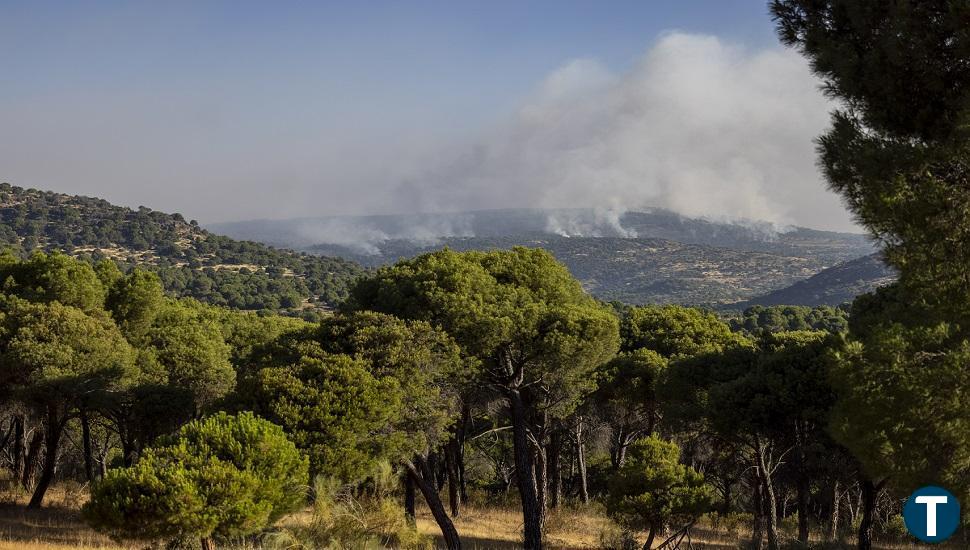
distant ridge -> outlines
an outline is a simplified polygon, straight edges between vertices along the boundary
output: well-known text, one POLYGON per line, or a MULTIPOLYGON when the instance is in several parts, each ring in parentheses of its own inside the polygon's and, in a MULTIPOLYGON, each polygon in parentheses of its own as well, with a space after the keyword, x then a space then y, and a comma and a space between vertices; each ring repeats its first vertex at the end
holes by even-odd
POLYGON ((878 254, 873 254, 839 264, 792 285, 748 300, 738 306, 738 310, 754 305, 801 305, 808 306, 829 305, 834 306, 851 301, 858 295, 869 292, 880 286, 893 282, 896 278, 896 273, 884 263, 878 254))

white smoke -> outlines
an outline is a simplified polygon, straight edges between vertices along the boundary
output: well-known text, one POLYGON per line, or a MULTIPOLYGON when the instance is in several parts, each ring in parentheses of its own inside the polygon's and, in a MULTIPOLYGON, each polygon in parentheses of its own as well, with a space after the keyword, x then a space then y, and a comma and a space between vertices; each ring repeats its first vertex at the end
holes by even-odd
MULTIPOLYGON (((673 33, 663 36, 630 70, 615 74, 594 60, 582 59, 568 63, 548 76, 536 92, 511 119, 472 140, 435 153, 440 160, 408 178, 395 195, 395 204, 413 210, 456 210, 520 206, 548 208, 591 207, 617 215, 646 206, 664 207, 694 218, 762 220, 781 226, 789 224, 840 229, 853 227, 835 195, 826 191, 815 164, 813 138, 825 130, 831 106, 820 91, 804 60, 795 53, 781 48, 753 51, 729 44, 713 36, 673 33)), ((551 231, 577 235, 582 230, 558 219, 550 221, 551 231)))
POLYGON ((564 237, 615 237, 634 238, 638 236, 635 230, 623 227, 621 223, 622 210, 611 208, 597 208, 590 210, 552 211, 546 217, 546 231, 564 237))

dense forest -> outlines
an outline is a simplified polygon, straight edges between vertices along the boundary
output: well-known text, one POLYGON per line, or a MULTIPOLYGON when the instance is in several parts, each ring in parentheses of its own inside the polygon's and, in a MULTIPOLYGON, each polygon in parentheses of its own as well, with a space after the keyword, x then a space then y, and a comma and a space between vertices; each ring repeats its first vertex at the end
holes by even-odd
MULTIPOLYGON (((66 509, 114 540, 160 548, 476 548, 460 520, 489 507, 510 510, 517 548, 556 547, 552 534, 571 518, 599 515, 605 519, 595 545, 614 550, 690 548, 704 535, 712 548, 731 546, 761 550, 913 547, 915 531, 902 513, 905 499, 924 486, 942 486, 965 503, 970 501, 970 194, 966 193, 970 161, 970 7, 961 2, 775 0, 769 4, 781 41, 804 54, 840 104, 819 144, 820 165, 828 182, 880 245, 882 257, 899 276, 843 307, 754 306, 726 319, 704 309, 667 304, 635 305, 597 300, 555 256, 541 249, 433 251, 359 274, 348 263, 332 310, 311 320, 243 310, 251 303, 207 303, 173 291, 165 269, 211 269, 280 263, 309 289, 315 259, 213 237, 174 217, 107 207, 97 200, 83 208, 56 204, 64 196, 4 187, 4 225, 19 249, 0 255, 0 477, 17 510, 66 509), (81 486, 73 506, 50 505, 58 486, 81 486), (28 196, 54 204, 36 221, 19 207, 28 196), (433 540, 417 528, 422 511, 434 522, 433 540), (57 227, 92 228, 81 240, 57 227), (78 250, 89 238, 99 243, 97 250, 78 250), (112 258, 119 241, 132 253, 112 258)), ((966 515, 919 539, 966 549, 969 535, 966 515)))
POLYGON ((166 214, 141 207, 135 210, 113 205, 104 200, 29 189, 0 184, 0 244, 26 252, 34 249, 57 250, 96 261, 109 257, 126 270, 136 265, 156 272, 170 295, 191 297, 212 304, 250 310, 284 311, 294 314, 307 314, 331 307, 346 296, 350 282, 364 271, 360 266, 350 261, 280 250, 257 243, 232 239, 212 234, 178 214, 166 214))

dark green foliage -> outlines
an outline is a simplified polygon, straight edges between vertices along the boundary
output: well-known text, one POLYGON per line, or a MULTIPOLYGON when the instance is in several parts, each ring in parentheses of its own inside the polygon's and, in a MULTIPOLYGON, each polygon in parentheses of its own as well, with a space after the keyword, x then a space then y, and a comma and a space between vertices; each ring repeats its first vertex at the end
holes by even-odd
POLYGON ((765 333, 812 330, 833 333, 845 333, 848 329, 848 315, 846 309, 827 306, 810 307, 804 306, 753 306, 744 310, 740 318, 730 319, 730 325, 732 330, 756 336, 765 333))
MULTIPOLYGON (((125 277, 116 279, 109 287, 106 307, 128 340, 134 342, 142 342, 146 337, 153 324, 164 301, 163 291, 159 278, 153 273, 135 269, 125 277)), ((106 265, 115 265, 110 263, 106 265)))
POLYGON ((833 372, 833 380, 840 398, 833 414, 833 434, 857 456, 872 480, 892 476, 902 494, 931 483, 941 485, 966 497, 970 496, 970 485, 965 474, 970 470, 970 400, 962 388, 970 387, 970 344, 962 327, 945 320, 938 310, 896 286, 859 299, 854 306, 851 327, 852 338, 841 350, 833 372))
POLYGON ((318 308, 332 306, 345 297, 350 283, 363 272, 359 265, 349 261, 278 250, 258 243, 235 240, 212 234, 184 220, 180 214, 169 215, 142 207, 136 210, 115 206, 103 200, 41 191, 0 184, 0 244, 29 251, 39 246, 49 250, 65 250, 74 255, 100 259, 109 257, 128 270, 135 266, 153 271, 159 276, 167 292, 179 297, 192 297, 208 303, 241 309, 301 312, 305 299, 318 308))
POLYGON ((195 410, 200 411, 231 391, 235 385, 235 373, 230 362, 230 349, 223 338, 220 325, 206 316, 205 310, 188 303, 171 302, 165 305, 158 313, 146 336, 149 350, 165 375, 167 384, 183 389, 191 395, 195 410))
POLYGON ((598 389, 586 399, 586 408, 592 411, 611 427, 610 441, 611 460, 615 469, 624 463, 627 447, 635 440, 645 435, 651 435, 657 429, 660 418, 657 389, 668 365, 668 360, 653 350, 639 349, 632 352, 621 353, 597 370, 598 389))
POLYGON ((254 352, 255 362, 248 370, 240 388, 240 403, 281 424, 292 434, 297 444, 309 453, 314 472, 345 481, 356 481, 371 471, 380 459, 397 461, 428 452, 439 445, 456 413, 456 391, 464 376, 458 348, 446 335, 423 322, 405 322, 387 315, 367 312, 329 318, 317 326, 283 334, 275 341, 254 352))
POLYGON ((396 380, 378 380, 367 369, 367 363, 344 355, 330 356, 324 354, 319 357, 303 357, 296 363, 281 367, 263 369, 256 373, 247 392, 248 403, 258 412, 278 422, 286 428, 297 445, 310 456, 314 475, 322 474, 346 481, 357 481, 373 467, 374 461, 382 456, 385 450, 402 444, 400 436, 388 428, 402 407, 400 387, 396 380))
POLYGON ((626 462, 610 481, 610 490, 606 500, 607 513, 624 527, 634 530, 648 530, 651 542, 655 533, 671 522, 676 527, 692 522, 711 509, 713 501, 713 491, 704 482, 704 476, 692 468, 680 463, 680 450, 676 444, 652 436, 633 443, 630 447, 626 462))
POLYGON ((693 356, 701 353, 718 351, 743 344, 745 340, 742 336, 732 333, 729 327, 714 314, 697 309, 670 305, 672 306, 645 306, 633 308, 624 316, 621 325, 622 349, 626 351, 647 349, 655 351, 664 357, 675 359, 693 356))
POLYGON ((0 265, 0 279, 4 294, 15 295, 32 302, 57 302, 89 313, 102 311, 105 305, 106 289, 94 269, 89 265, 55 251, 49 255, 39 252, 32 254, 26 261, 20 262, 8 255, 0 265))
POLYGON ((307 461, 278 427, 247 412, 234 417, 220 412, 214 416, 188 423, 174 436, 167 438, 149 450, 131 467, 113 470, 94 488, 91 501, 82 509, 86 520, 97 529, 122 539, 170 539, 190 536, 202 538, 243 536, 258 532, 284 515, 303 506, 306 497, 307 461))
POLYGON ((65 415, 70 407, 92 392, 110 389, 132 376, 135 354, 112 322, 104 317, 91 316, 76 308, 58 303, 38 304, 7 297, 0 303, 3 325, 2 354, 0 358, 0 377, 28 399, 64 410, 65 415))

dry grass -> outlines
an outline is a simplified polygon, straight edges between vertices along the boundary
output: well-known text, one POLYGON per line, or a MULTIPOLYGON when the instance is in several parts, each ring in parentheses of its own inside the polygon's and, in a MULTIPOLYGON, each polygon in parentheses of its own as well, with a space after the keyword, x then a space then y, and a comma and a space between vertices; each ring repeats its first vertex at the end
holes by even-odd
MULTIPOLYGON (((80 517, 79 508, 85 499, 86 487, 66 484, 52 488, 45 508, 38 510, 26 510, 27 495, 20 492, 0 491, 0 550, 62 550, 73 549, 96 550, 136 550, 146 546, 119 544, 95 532, 85 525, 80 517)), ((520 512, 511 506, 466 506, 455 523, 466 549, 474 550, 513 549, 520 548, 522 522, 520 512)), ((568 507, 549 515, 546 538, 549 549, 574 550, 598 548, 601 534, 610 528, 610 523, 596 506, 568 507)), ((737 549, 746 534, 731 535, 712 531, 701 527, 694 530, 693 537, 694 548, 698 550, 720 550, 737 549)), ((418 530, 440 540, 438 528, 428 510, 418 508, 418 530)), ((305 522, 311 517, 308 510, 286 518, 280 523, 284 526, 294 526, 305 522)), ((883 549, 923 548, 914 545, 882 546, 883 549)))

